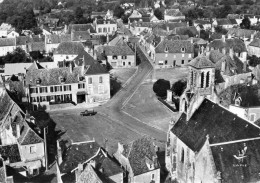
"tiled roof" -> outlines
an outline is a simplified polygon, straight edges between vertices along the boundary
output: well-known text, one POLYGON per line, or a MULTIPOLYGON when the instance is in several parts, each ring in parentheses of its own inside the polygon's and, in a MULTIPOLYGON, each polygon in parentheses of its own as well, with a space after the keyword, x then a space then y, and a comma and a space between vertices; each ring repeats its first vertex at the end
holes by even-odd
POLYGON ((169 27, 169 30, 173 30, 178 27, 187 27, 187 24, 184 22, 167 22, 163 24, 159 24, 158 27, 158 28, 162 28, 163 30, 167 30, 169 27))
POLYGON ((100 149, 100 146, 95 142, 86 142, 88 143, 72 144, 65 152, 65 153, 63 161, 60 165, 60 169, 61 173, 68 173, 72 171, 73 169, 77 168, 79 163, 83 164, 84 163, 96 155, 100 149))
POLYGON ((118 55, 134 55, 134 53, 132 49, 127 45, 126 44, 123 46, 103 46, 99 48, 104 51, 105 55, 109 56, 118 55))
MULTIPOLYGON (((131 167, 135 176, 138 175, 145 173, 150 171, 147 166, 146 161, 147 157, 149 160, 153 160, 153 157, 157 157, 153 143, 148 137, 143 137, 141 138, 136 140, 129 144, 130 149, 127 157, 129 161, 131 167)), ((155 159, 154 165, 154 169, 158 169, 159 167, 158 161, 156 160, 155 159)))
POLYGON ((72 30, 76 32, 79 31, 88 31, 89 29, 90 33, 96 33, 95 29, 94 28, 91 24, 70 24, 68 28, 69 32, 67 33, 71 33, 72 30))
POLYGON ((75 31, 77 32, 73 32, 71 36, 72 41, 76 41, 89 40, 90 38, 90 33, 87 31, 75 31))
POLYGON ((228 13, 227 18, 232 19, 242 19, 243 17, 242 16, 244 15, 236 14, 229 14, 228 13))
POLYGON ((165 15, 172 16, 184 16, 180 11, 179 9, 166 9, 165 11, 165 15))
POLYGON ((225 42, 221 39, 216 39, 209 43, 209 45, 208 45, 210 49, 213 48, 215 50, 223 50, 221 49, 226 48, 226 51, 229 52, 229 49, 232 48, 233 48, 234 52, 239 53, 247 51, 245 44, 243 41, 237 38, 232 38, 230 39, 226 39, 225 42))
POLYGON ((9 46, 15 46, 15 38, 0 38, 0 47, 9 46))
POLYGON ((197 57, 190 61, 192 62, 188 63, 190 64, 188 65, 198 69, 209 68, 215 68, 215 64, 210 61, 209 59, 204 56, 199 56, 197 57))
POLYGON ((26 121, 24 121, 23 126, 21 129, 21 135, 18 139, 19 144, 22 145, 27 145, 41 143, 43 142, 43 139, 34 131, 30 128, 26 121))
POLYGON ((129 19, 130 23, 137 22, 150 22, 150 18, 148 17, 132 18, 130 17, 129 19))
POLYGON ((60 43, 56 50, 54 54, 63 54, 76 55, 83 51, 84 51, 84 47, 82 43, 80 42, 63 42, 61 43, 60 43))
POLYGON ((44 35, 46 36, 46 40, 47 40, 46 44, 57 44, 63 42, 67 42, 71 41, 71 35, 69 34, 63 34, 59 35, 55 34, 51 34, 49 35, 44 35))
POLYGON ((130 25, 133 27, 147 27, 147 28, 152 26, 152 23, 148 22, 134 22, 130 25))
POLYGON ((168 53, 192 53, 194 52, 194 48, 190 41, 182 40, 177 40, 173 41, 169 40, 164 39, 166 40, 161 41, 155 49, 155 52, 158 53, 166 53, 165 50, 168 49, 168 53), (182 48, 184 48, 184 52, 182 52, 182 48))
POLYGON ((5 118, 9 111, 11 107, 14 102, 13 101, 6 90, 1 94, 0 95, 0 110, 1 108, 0 113, 0 121, 1 121, 5 118))
POLYGON ((83 173, 82 171, 78 177, 77 183, 103 183, 103 182, 96 173, 93 168, 90 164, 88 164, 83 171, 83 173))
POLYGON ((103 23, 108 24, 116 24, 116 22, 112 20, 108 20, 98 19, 97 22, 97 24, 105 24, 103 23))
POLYGON ((248 45, 251 46, 260 48, 260 39, 255 39, 248 45))
POLYGON ((170 40, 189 40, 190 42, 189 36, 187 35, 171 35, 167 36, 167 39, 170 40))
POLYGON ((230 23, 234 25, 238 25, 237 21, 235 20, 237 19, 229 19, 230 23))
POLYGON ((239 38, 247 37, 246 38, 250 39, 251 35, 254 34, 255 34, 255 30, 244 29, 234 28, 230 28, 232 29, 228 29, 228 31, 226 35, 229 35, 239 38))
POLYGON ((225 145, 218 146, 214 146, 210 147, 211 149, 214 160, 214 163, 216 167, 216 170, 221 172, 221 177, 223 182, 246 182, 257 182, 260 180, 258 174, 260 167, 260 162, 259 158, 260 154, 260 140, 254 140, 250 141, 236 143, 232 143, 225 145), (245 153, 242 159, 240 154, 239 156, 239 150, 241 154, 242 149, 245 153), (237 158, 235 158, 240 156, 241 159, 237 158))
POLYGON ((255 125, 241 118, 229 111, 225 108, 218 105, 207 99, 206 98, 192 116, 187 122, 186 119, 186 114, 182 113, 180 117, 171 130, 178 138, 190 148, 194 151, 199 151, 205 142, 207 134, 209 136, 209 143, 211 144, 231 141, 244 139, 251 138, 259 137, 260 129, 255 125))
POLYGON ((200 24, 204 25, 207 24, 211 24, 209 20, 202 20, 198 19, 200 20, 194 20, 195 25, 196 24, 200 24))
POLYGON ((230 25, 231 23, 229 19, 217 19, 216 22, 217 20, 217 25, 221 25, 219 26, 226 25, 230 25))
POLYGON ((109 42, 109 46, 118 46, 125 45, 125 42, 123 38, 118 36, 116 37, 112 40, 109 42))
POLYGON ((14 145, 10 145, 0 146, 0 153, 2 157, 6 160, 9 159, 10 163, 12 163, 21 162, 21 158, 18 146, 17 144, 12 144, 14 145))
POLYGON ((45 49, 45 43, 43 42, 34 42, 30 44, 30 51, 44 51, 45 49))
POLYGON ((190 32, 194 35, 191 37, 196 37, 194 36, 198 35, 198 32, 196 28, 197 27, 191 26, 187 27, 176 27, 176 32, 174 33, 181 35, 187 34, 185 33, 188 31, 190 32))

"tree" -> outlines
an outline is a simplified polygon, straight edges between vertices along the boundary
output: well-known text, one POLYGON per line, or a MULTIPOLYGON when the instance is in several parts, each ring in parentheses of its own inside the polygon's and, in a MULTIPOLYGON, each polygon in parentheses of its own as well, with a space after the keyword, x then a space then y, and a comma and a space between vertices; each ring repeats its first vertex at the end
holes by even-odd
POLYGON ((248 64, 253 67, 255 67, 260 64, 260 58, 255 56, 256 55, 252 55, 254 56, 248 57, 249 60, 248 64))
POLYGON ((167 94, 167 90, 170 89, 170 82, 167 80, 162 79, 158 79, 154 84, 153 86, 153 90, 156 94, 157 96, 161 97, 165 97, 167 94))
POLYGON ((221 26, 216 26, 215 28, 215 32, 218 33, 225 35, 228 31, 221 26))
POLYGON ((154 14, 158 19, 159 20, 163 20, 164 19, 164 15, 161 9, 162 8, 157 8, 154 10, 154 14))
POLYGON ((7 53, 7 55, 3 57, 3 62, 6 63, 19 63, 30 62, 32 61, 28 58, 26 53, 22 48, 18 47, 11 53, 7 53))
POLYGON ((114 12, 114 16, 115 16, 119 18, 121 18, 124 14, 125 12, 123 8, 119 5, 117 5, 116 7, 115 5, 114 12))
POLYGON ((244 29, 250 29, 251 23, 250 19, 247 17, 245 17, 242 21, 240 25, 241 28, 244 29))
POLYGON ((43 30, 38 27, 36 27, 31 29, 34 34, 37 35, 42 34, 43 31, 41 31, 43 30))
POLYGON ((187 81, 185 80, 179 80, 173 84, 171 90, 176 94, 174 95, 181 96, 184 91, 185 90, 187 85, 187 81))
POLYGON ((82 18, 84 13, 84 11, 81 7, 77 7, 74 12, 75 18, 78 19, 82 18))

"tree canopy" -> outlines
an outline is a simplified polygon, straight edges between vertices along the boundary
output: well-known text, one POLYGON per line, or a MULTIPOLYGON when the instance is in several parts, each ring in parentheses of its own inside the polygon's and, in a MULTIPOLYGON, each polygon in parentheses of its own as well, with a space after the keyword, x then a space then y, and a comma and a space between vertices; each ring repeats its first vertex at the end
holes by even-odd
POLYGON ((163 20, 164 18, 163 10, 160 8, 156 8, 154 11, 154 15, 156 16, 158 20, 163 20))
POLYGON ((249 18, 247 17, 245 17, 242 21, 240 25, 241 28, 244 29, 250 29, 251 26, 251 22, 249 18))
POLYGON ((167 80, 162 79, 158 79, 154 84, 153 86, 153 90, 156 94, 157 96, 161 97, 165 97, 167 94, 167 90, 170 89, 170 82, 167 80))
POLYGON ((171 90, 176 94, 174 95, 181 96, 184 91, 186 88, 187 84, 187 80, 185 80, 181 79, 183 80, 179 80, 173 84, 171 90))

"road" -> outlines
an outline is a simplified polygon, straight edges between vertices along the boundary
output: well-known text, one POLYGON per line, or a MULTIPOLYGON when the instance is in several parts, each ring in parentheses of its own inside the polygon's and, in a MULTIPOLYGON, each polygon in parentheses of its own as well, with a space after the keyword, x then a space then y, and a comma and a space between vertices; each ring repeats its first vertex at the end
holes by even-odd
POLYGON ((50 116, 57 120, 58 125, 68 132, 68 136, 75 141, 73 137, 78 136, 76 140, 84 140, 85 133, 90 133, 90 137, 94 137, 100 143, 102 143, 102 138, 111 138, 112 144, 110 144, 114 149, 116 144, 115 139, 119 141, 121 140, 125 142, 127 137, 127 141, 131 141, 144 135, 147 135, 153 138, 163 146, 166 139, 166 131, 159 130, 140 121, 128 115, 121 110, 127 103, 137 90, 142 83, 153 70, 153 68, 150 62, 146 56, 137 45, 137 57, 141 58, 141 62, 135 75, 126 86, 125 86, 104 105, 95 109, 97 113, 94 118, 90 117, 82 119, 77 117, 80 109, 66 110, 60 111, 50 112, 50 116), (104 133, 102 133, 101 126, 99 125, 101 131, 94 132, 98 127, 89 126, 88 128, 93 128, 93 130, 86 129, 86 126, 83 125, 86 124, 86 120, 93 125, 95 121, 99 124, 104 124, 103 128, 114 129, 110 133, 118 133, 118 136, 110 134, 108 130, 105 129, 104 133), (74 115, 74 119, 76 123, 73 124, 73 117, 66 123, 66 116, 70 116, 74 115), (83 128, 77 128, 77 131, 73 130, 73 125, 78 125, 83 128), (124 138, 124 134, 132 133, 131 135, 127 135, 124 138), (115 130, 120 130, 118 132, 115 130))

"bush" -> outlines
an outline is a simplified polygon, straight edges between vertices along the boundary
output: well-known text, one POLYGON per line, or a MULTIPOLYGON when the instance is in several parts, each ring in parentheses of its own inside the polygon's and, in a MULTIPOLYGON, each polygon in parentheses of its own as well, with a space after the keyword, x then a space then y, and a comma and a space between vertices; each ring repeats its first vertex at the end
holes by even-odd
POLYGON ((158 79, 154 84, 153 86, 153 90, 156 94, 157 96, 161 97, 165 97, 167 94, 167 90, 170 89, 170 82, 167 80, 162 79, 158 79))
POLYGON ((186 88, 187 84, 187 80, 182 80, 184 79, 180 80, 176 82, 173 84, 171 90, 176 94, 174 95, 181 96, 184 91, 186 88))

